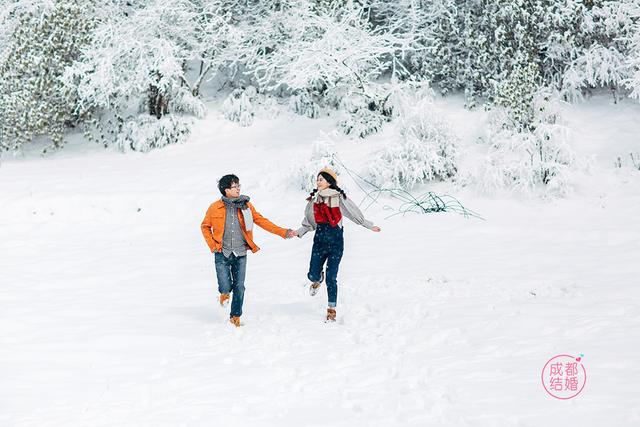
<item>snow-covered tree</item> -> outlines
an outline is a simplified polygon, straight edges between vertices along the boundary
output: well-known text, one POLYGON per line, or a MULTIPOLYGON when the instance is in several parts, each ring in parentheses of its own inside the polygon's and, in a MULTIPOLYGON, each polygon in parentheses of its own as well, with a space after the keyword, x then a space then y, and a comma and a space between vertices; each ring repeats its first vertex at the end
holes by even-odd
POLYGON ((392 42, 388 36, 373 31, 367 13, 367 9, 353 2, 348 2, 343 7, 336 7, 335 3, 326 8, 308 11, 305 19, 295 19, 295 23, 301 27, 297 30, 298 35, 283 46, 271 65, 276 84, 284 84, 293 89, 312 88, 326 88, 330 90, 339 85, 349 85, 366 94, 367 90, 367 83, 374 80, 390 66, 385 56, 393 51, 392 42))
MULTIPOLYGON (((445 93, 452 89, 460 87, 456 77, 460 59, 461 50, 464 46, 460 34, 462 29, 460 16, 462 5, 456 0, 435 0, 431 2, 410 2, 409 11, 402 14, 409 18, 404 18, 408 28, 417 28, 421 36, 416 42, 416 47, 409 57, 407 64, 412 76, 418 78, 424 78, 432 82, 439 82, 442 92, 445 93)), ((393 12, 393 2, 386 2, 389 8, 393 12)), ((391 11, 389 20, 393 22, 396 18, 391 11)))
POLYGON ((438 0, 425 3, 427 24, 432 36, 426 39, 426 48, 423 55, 415 58, 417 69, 437 82, 443 91, 464 89, 470 107, 480 98, 492 96, 496 82, 502 81, 516 65, 541 61, 538 51, 539 38, 547 31, 544 17, 545 6, 550 0, 476 0, 438 0))
MULTIPOLYGON (((156 135, 148 120, 137 117, 141 114, 159 119, 172 115, 202 117, 206 110, 200 98, 203 83, 214 78, 228 96, 222 110, 228 118, 248 126, 256 116, 273 117, 281 110, 275 97, 287 98, 290 110, 314 119, 320 111, 341 110, 337 126, 345 134, 363 138, 381 130, 388 121, 406 119, 393 110, 402 105, 393 101, 395 85, 427 80, 444 93, 453 90, 464 91, 469 108, 484 100, 502 108, 516 132, 533 132, 531 80, 512 85, 520 70, 535 70, 535 84, 561 90, 564 98, 573 98, 595 87, 609 87, 617 98, 624 83, 636 97, 639 92, 638 0, 317 0, 279 0, 271 3, 258 0, 108 0, 96 8, 94 2, 59 0, 0 0, 0 83, 5 151, 39 135, 50 135, 59 146, 65 126, 90 123, 89 130, 102 136, 105 144, 127 139, 126 135, 156 135), (33 60, 47 57, 58 64, 46 68, 51 72, 34 74, 33 60), (78 9, 56 19, 51 12, 65 5, 78 9), (50 84, 56 87, 42 96, 42 87, 50 84), (39 49, 37 38, 46 40, 45 49, 39 49), (143 126, 139 133, 131 131, 134 126, 143 126), (68 33, 72 22, 76 33, 68 33), (21 108, 31 115, 20 114, 21 108)), ((157 125, 162 128, 187 121, 175 119, 157 125)), ((143 147, 164 145, 150 141, 143 147)))
MULTIPOLYGON (((228 2, 224 0, 191 0, 194 16, 192 29, 195 40, 192 52, 193 57, 188 63, 195 63, 197 71, 196 77, 190 81, 186 77, 183 82, 189 88, 193 96, 199 95, 201 86, 208 77, 231 65, 237 60, 240 47, 244 38, 242 30, 236 25, 234 13, 230 8, 228 2)), ((247 5, 249 2, 245 0, 243 4, 247 5)))
POLYGON ((580 25, 578 29, 578 37, 573 41, 574 53, 569 59, 568 66, 562 78, 562 89, 567 98, 576 98, 581 96, 583 91, 593 88, 602 87, 609 88, 617 102, 619 90, 631 72, 627 60, 630 50, 630 38, 634 25, 640 17, 637 13, 637 2, 633 0, 598 0, 586 3, 580 8, 580 25))
MULTIPOLYGON (((290 8, 272 12, 268 19, 263 20, 255 32, 259 36, 278 40, 269 50, 259 48, 263 55, 248 58, 246 65, 260 87, 270 90, 282 87, 292 90, 309 90, 329 103, 333 100, 338 101, 353 94, 360 95, 376 102, 371 86, 374 81, 384 73, 394 69, 394 51, 401 48, 402 39, 392 34, 374 30, 371 23, 368 8, 352 1, 317 3, 309 1, 300 1, 290 8)), ((337 108, 341 105, 330 105, 337 108)))
MULTIPOLYGON (((624 82, 626 87, 630 90, 631 96, 637 99, 640 99, 640 19, 631 26, 629 38, 629 55, 627 58, 627 65, 629 69, 629 76, 624 82)), ((636 7, 632 9, 633 16, 640 17, 640 3, 636 7)))
POLYGON ((201 116, 204 112, 202 104, 192 93, 192 89, 187 83, 185 73, 186 62, 197 57, 199 42, 195 34, 194 26, 198 16, 189 0, 177 0, 161 1, 157 0, 128 14, 118 14, 114 11, 115 16, 103 22, 95 29, 93 43, 85 49, 85 56, 65 75, 69 84, 77 84, 83 108, 105 108, 120 112, 128 110, 132 103, 144 102, 147 112, 159 118, 170 111, 185 112, 201 116))
MULTIPOLYGON (((307 0, 280 1, 275 3, 214 0, 220 10, 229 10, 240 41, 236 40, 225 71, 231 71, 227 77, 232 87, 240 88, 255 86, 259 95, 274 94, 280 96, 290 96, 289 109, 312 118, 317 117, 320 109, 326 106, 346 111, 339 124, 345 133, 363 137, 378 130, 388 119, 382 109, 383 99, 379 99, 376 80, 386 72, 396 73, 400 66, 394 56, 395 51, 402 48, 401 37, 374 29, 370 19, 370 8, 357 2, 349 0, 319 2, 307 0)), ((231 95, 225 103, 225 112, 239 111, 241 91, 231 95)), ((234 120, 241 115, 233 113, 226 115, 234 120)), ((242 120, 247 125, 252 120, 242 120)))
POLYGON ((567 98, 592 87, 619 87, 628 70, 624 63, 628 48, 627 38, 631 24, 637 19, 630 11, 637 2, 633 0, 597 0, 587 2, 580 0, 436 0, 428 2, 405 0, 394 2, 387 0, 373 0, 372 7, 377 28, 392 32, 417 31, 421 36, 412 38, 402 62, 414 77, 426 78, 437 84, 443 93, 453 90, 464 90, 470 107, 479 100, 494 97, 496 84, 508 78, 514 67, 532 63, 537 64, 545 84, 562 90, 567 98))
POLYGON ((1 31, 0 38, 5 42, 0 55, 0 132, 0 150, 14 150, 38 136, 49 137, 56 148, 62 146, 65 130, 77 122, 77 116, 74 111, 76 94, 73 88, 66 87, 60 77, 89 41, 91 22, 87 14, 88 4, 60 0, 48 3, 27 2, 26 6, 11 2, 3 12, 2 23, 11 29, 11 34, 1 31))
MULTIPOLYGON (((233 39, 235 31, 229 23, 230 16, 215 8, 216 3, 194 0, 152 0, 125 10, 118 4, 110 4, 112 13, 101 19, 94 32, 92 43, 84 49, 84 54, 64 76, 68 87, 76 87, 80 98, 77 109, 85 114, 93 114, 95 124, 104 143, 119 139, 122 132, 131 133, 125 129, 140 123, 148 127, 147 120, 138 120, 136 114, 147 114, 159 120, 169 114, 187 115, 203 117, 206 110, 199 96, 201 85, 211 71, 216 70, 229 60, 225 55, 229 39, 233 39)), ((163 127, 171 125, 182 126, 183 120, 176 119, 164 122, 163 127)), ((160 146, 149 140, 148 146, 160 146)), ((140 134, 154 134, 142 130, 140 134)), ((176 133, 185 134, 176 128, 176 133)))
POLYGON ((273 2, 266 2, 258 0, 202 0, 206 5, 205 11, 212 16, 225 16, 225 37, 220 41, 210 44, 217 46, 217 62, 220 80, 234 88, 254 86, 263 94, 272 83, 269 76, 265 76, 255 72, 256 65, 263 64, 271 58, 279 49, 281 45, 296 34, 297 27, 290 25, 289 22, 302 18, 299 11, 308 9, 308 0, 284 0, 273 2))

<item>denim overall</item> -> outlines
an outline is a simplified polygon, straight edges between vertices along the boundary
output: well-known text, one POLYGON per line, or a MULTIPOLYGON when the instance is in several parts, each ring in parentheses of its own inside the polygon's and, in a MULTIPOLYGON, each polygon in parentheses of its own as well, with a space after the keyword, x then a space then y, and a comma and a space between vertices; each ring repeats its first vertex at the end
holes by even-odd
POLYGON ((328 307, 336 307, 337 299, 337 277, 339 265, 342 257, 344 248, 343 229, 341 226, 332 227, 329 223, 318 223, 316 228, 312 250, 308 278, 311 282, 320 282, 322 270, 325 263, 327 264, 325 278, 327 287, 328 303, 328 307))

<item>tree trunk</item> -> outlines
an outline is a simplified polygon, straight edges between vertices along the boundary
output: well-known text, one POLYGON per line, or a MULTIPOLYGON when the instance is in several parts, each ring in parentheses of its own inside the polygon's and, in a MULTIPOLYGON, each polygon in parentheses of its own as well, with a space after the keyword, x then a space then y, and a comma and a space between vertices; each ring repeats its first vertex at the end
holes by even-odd
POLYGON ((164 115, 168 114, 168 101, 165 96, 161 94, 158 87, 154 85, 150 85, 148 92, 148 100, 149 114, 155 116, 158 120, 164 115))

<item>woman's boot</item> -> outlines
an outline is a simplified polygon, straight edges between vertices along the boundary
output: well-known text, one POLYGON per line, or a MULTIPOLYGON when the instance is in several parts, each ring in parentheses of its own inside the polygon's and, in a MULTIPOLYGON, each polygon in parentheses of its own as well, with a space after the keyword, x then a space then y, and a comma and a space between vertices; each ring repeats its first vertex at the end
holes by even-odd
POLYGON ((327 311, 326 321, 329 322, 335 322, 336 320, 336 310, 333 308, 328 308, 327 311))
POLYGON ((322 271, 321 274, 321 278, 319 282, 312 282, 312 283, 309 290, 311 296, 315 296, 319 290, 323 281, 324 281, 324 271, 322 271))

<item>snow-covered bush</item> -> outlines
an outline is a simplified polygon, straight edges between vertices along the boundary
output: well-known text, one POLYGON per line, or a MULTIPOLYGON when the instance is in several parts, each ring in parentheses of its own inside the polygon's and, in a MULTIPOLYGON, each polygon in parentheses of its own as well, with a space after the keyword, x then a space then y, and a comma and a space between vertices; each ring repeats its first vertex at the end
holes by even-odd
POLYGON ((319 172, 322 168, 328 166, 340 174, 341 168, 336 160, 337 151, 335 145, 336 134, 329 134, 322 137, 314 142, 310 158, 296 159, 285 178, 290 186, 295 189, 310 192, 315 188, 316 179, 319 172))
POLYGON ((276 118, 280 112, 280 108, 276 99, 272 95, 258 93, 255 87, 249 86, 246 88, 239 88, 233 90, 222 104, 222 110, 224 115, 228 120, 239 123, 242 126, 249 126, 253 123, 254 117, 260 117, 270 119, 276 118))
POLYGON ((614 163, 615 167, 619 168, 628 167, 640 171, 640 153, 630 152, 627 160, 627 156, 618 156, 614 163))
POLYGON ((255 113, 254 108, 251 102, 251 97, 256 93, 254 88, 250 86, 248 89, 236 89, 232 91, 222 105, 222 110, 224 115, 228 120, 239 123, 242 126, 248 126, 252 124, 255 113))
POLYGON ((315 102, 309 91, 305 89, 303 89, 292 95, 289 100, 289 109, 297 114, 311 118, 315 118, 319 117, 320 111, 319 105, 315 102))
POLYGON ((328 99, 338 98, 337 106, 342 112, 341 117, 338 123, 338 128, 346 135, 363 138, 376 133, 380 131, 385 123, 390 122, 393 116, 393 112, 389 102, 390 91, 389 84, 372 82, 366 86, 366 91, 346 89, 341 97, 336 97, 338 91, 328 99))
POLYGON ((400 136, 399 140, 387 146, 370 165, 367 172, 372 182, 382 187, 411 189, 418 184, 434 180, 445 180, 451 178, 457 174, 458 144, 459 139, 451 126, 446 120, 436 109, 427 91, 421 90, 413 94, 405 94, 403 98, 398 95, 394 96, 395 112, 399 119, 398 129, 400 136))
POLYGON ((505 120, 499 124, 501 128, 506 128, 520 132, 532 130, 535 117, 534 105, 533 103, 536 92, 540 84, 541 78, 538 65, 534 63, 530 63, 524 66, 517 65, 513 70, 509 78, 502 81, 497 84, 496 95, 494 101, 495 105, 505 108, 503 111, 505 120))
POLYGON ((571 171, 575 161, 575 155, 568 144, 568 130, 562 119, 561 113, 563 104, 558 93, 546 88, 539 88, 531 98, 530 112, 525 115, 515 115, 517 117, 527 117, 526 121, 514 122, 514 114, 506 109, 494 109, 488 132, 489 151, 478 172, 477 182, 482 190, 490 190, 498 188, 512 189, 526 194, 537 188, 543 188, 547 194, 563 196, 571 189, 571 171))
POLYGON ((546 193, 562 196, 568 193, 571 187, 570 169, 574 159, 572 153, 564 141, 550 140, 553 142, 541 140, 536 134, 526 133, 500 133, 494 136, 490 150, 481 167, 477 182, 482 190, 489 191, 502 188, 514 190, 522 194, 530 194, 535 188, 543 188, 546 193))
POLYGON ((377 110, 368 108, 367 106, 363 106, 351 111, 343 112, 343 116, 338 123, 338 127, 344 134, 360 138, 364 138, 381 130, 385 122, 389 122, 389 118, 384 116, 377 110))
POLYGON ((383 109, 386 115, 390 116, 395 120, 402 122, 405 118, 412 118, 416 116, 416 111, 422 108, 433 109, 434 93, 428 81, 421 80, 408 79, 401 81, 392 81, 388 83, 377 85, 378 93, 377 97, 382 100, 383 109))
POLYGON ((147 152, 153 149, 161 148, 170 144, 184 143, 188 137, 190 133, 192 119, 173 115, 164 116, 159 119, 153 116, 147 115, 139 115, 122 124, 121 131, 115 135, 115 144, 120 150, 125 151, 131 150, 136 151, 147 152))
POLYGON ((626 79, 627 75, 626 59, 624 55, 616 49, 612 47, 608 48, 600 45, 594 45, 583 51, 579 57, 574 60, 564 75, 564 83, 563 92, 567 99, 576 99, 581 98, 584 90, 590 88, 603 87, 607 87, 611 89, 616 102, 618 97, 617 91, 622 82, 626 79))
POLYGON ((77 123, 78 118, 74 110, 76 98, 75 88, 66 87, 60 78, 90 39, 91 23, 86 10, 88 6, 81 3, 66 1, 58 1, 51 3, 32 4, 27 8, 22 9, 16 5, 8 5, 14 15, 12 24, 8 22, 9 16, 5 16, 2 23, 13 27, 12 35, 4 34, 2 38, 8 43, 2 46, 2 53, 0 57, 0 125, 0 151, 17 149, 37 136, 45 136, 51 139, 55 147, 60 147, 63 143, 64 132, 69 126, 77 123))
POLYGON ((268 93, 257 93, 251 101, 254 106, 255 110, 255 117, 267 119, 273 119, 277 118, 280 114, 282 108, 278 99, 274 96, 268 93))

